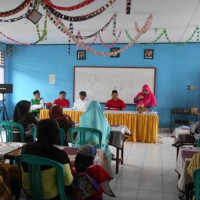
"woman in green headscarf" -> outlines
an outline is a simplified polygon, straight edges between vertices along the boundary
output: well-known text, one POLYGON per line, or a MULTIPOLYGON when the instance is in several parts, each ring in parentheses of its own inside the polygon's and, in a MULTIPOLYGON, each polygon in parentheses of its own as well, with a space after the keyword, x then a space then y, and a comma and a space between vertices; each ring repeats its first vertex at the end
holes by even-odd
MULTIPOLYGON (((102 150, 103 148, 110 162, 112 157, 108 144, 111 130, 107 119, 101 109, 100 103, 94 100, 90 102, 86 111, 81 117, 80 120, 80 127, 85 127, 97 129, 101 131, 102 133, 102 150)), ((88 136, 86 139, 86 141, 92 141, 93 144, 98 143, 98 139, 96 135, 92 135, 94 136, 88 136)))

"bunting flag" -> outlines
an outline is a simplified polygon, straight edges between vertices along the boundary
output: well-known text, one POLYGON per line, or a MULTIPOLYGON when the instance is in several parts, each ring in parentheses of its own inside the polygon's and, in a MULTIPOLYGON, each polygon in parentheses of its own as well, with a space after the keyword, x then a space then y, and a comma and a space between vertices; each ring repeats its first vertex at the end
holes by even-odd
POLYGON ((137 34, 133 40, 124 47, 120 49, 113 52, 105 53, 106 52, 97 51, 91 48, 86 45, 81 41, 78 40, 70 31, 61 20, 57 17, 52 15, 50 11, 47 8, 47 14, 49 18, 56 27, 65 34, 72 39, 75 43, 79 45, 86 50, 97 55, 102 56, 108 56, 115 55, 124 51, 131 47, 132 45, 136 43, 136 42, 142 35, 143 34, 149 29, 152 23, 153 18, 152 14, 150 14, 141 30, 143 30, 137 34))
POLYGON ((131 0, 126 0, 126 14, 130 14, 131 6, 131 0))
POLYGON ((33 8, 33 4, 32 1, 29 5, 29 7, 27 13, 15 18, 9 19, 4 20, 6 19, 0 19, 0 22, 15 22, 22 19, 27 17, 30 13, 33 8))
POLYGON ((84 21, 92 18, 104 12, 107 8, 113 4, 116 0, 109 0, 109 2, 100 8, 93 12, 86 15, 78 16, 68 16, 63 14, 48 6, 42 2, 41 1, 41 6, 42 4, 44 9, 48 9, 52 14, 59 18, 70 21, 75 22, 84 21))
POLYGON ((96 0, 86 0, 76 5, 68 7, 63 7, 57 6, 49 1, 50 0, 40 0, 42 1, 47 5, 52 8, 59 10, 67 11, 71 11, 79 9, 85 6, 90 4, 91 3, 95 1, 96 0))
POLYGON ((29 5, 29 3, 33 0, 25 0, 24 2, 14 9, 8 11, 2 12, 0 12, 0 17, 7 17, 15 14, 19 12, 29 5))

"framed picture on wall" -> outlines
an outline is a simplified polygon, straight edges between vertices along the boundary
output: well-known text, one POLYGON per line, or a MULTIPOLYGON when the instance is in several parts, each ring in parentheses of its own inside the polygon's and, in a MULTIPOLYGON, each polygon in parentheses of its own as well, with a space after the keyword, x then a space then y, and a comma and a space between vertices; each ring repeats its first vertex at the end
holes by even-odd
MULTIPOLYGON (((114 52, 120 49, 121 48, 116 47, 114 48, 110 48, 110 52, 114 52)), ((118 53, 114 55, 111 55, 112 58, 119 57, 120 57, 120 53, 118 53)))
POLYGON ((154 51, 153 49, 145 49, 144 52, 144 59, 153 59, 154 51))
POLYGON ((86 51, 84 50, 77 50, 77 60, 85 60, 86 58, 86 51))

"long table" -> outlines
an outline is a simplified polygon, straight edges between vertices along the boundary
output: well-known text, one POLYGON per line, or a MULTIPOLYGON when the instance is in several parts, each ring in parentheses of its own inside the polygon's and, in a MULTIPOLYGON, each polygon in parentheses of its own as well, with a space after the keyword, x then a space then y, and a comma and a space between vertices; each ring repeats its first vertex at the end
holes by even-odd
MULTIPOLYGON (((156 114, 147 113, 139 114, 135 112, 131 111, 104 111, 105 116, 107 117, 108 121, 111 125, 126 125, 132 134, 132 137, 129 137, 129 141, 138 142, 148 142, 155 143, 157 142, 158 128, 158 115, 156 114)), ((80 118, 83 113, 83 111, 68 110, 63 110, 63 114, 68 114, 75 123, 79 123, 80 122, 80 118)), ((40 115, 39 119, 44 119, 49 118, 49 110, 47 109, 43 109, 40 111, 40 115)))

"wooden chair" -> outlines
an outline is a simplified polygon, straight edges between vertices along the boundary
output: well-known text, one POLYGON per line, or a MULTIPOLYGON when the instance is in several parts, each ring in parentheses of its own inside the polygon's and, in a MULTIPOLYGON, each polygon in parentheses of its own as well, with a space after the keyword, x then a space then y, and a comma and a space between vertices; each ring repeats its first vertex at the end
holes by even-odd
POLYGON ((28 196, 27 194, 27 199, 32 200, 44 200, 43 189, 41 174, 42 174, 41 166, 49 166, 55 168, 57 173, 57 180, 60 198, 60 200, 70 200, 70 198, 66 196, 64 186, 64 171, 63 166, 59 163, 53 160, 37 156, 22 154, 17 156, 16 157, 16 161, 22 173, 24 173, 23 167, 25 163, 27 166, 29 178, 31 190, 31 196, 28 196))
POLYGON ((102 143, 102 132, 99 130, 91 128, 81 127, 74 127, 76 128, 71 128, 70 131, 70 139, 72 143, 73 146, 81 146, 85 144, 92 144, 98 148, 101 149, 102 143), (98 144, 93 144, 92 142, 94 141, 88 141, 86 140, 86 136, 89 137, 91 136, 94 135, 98 137, 98 144))

